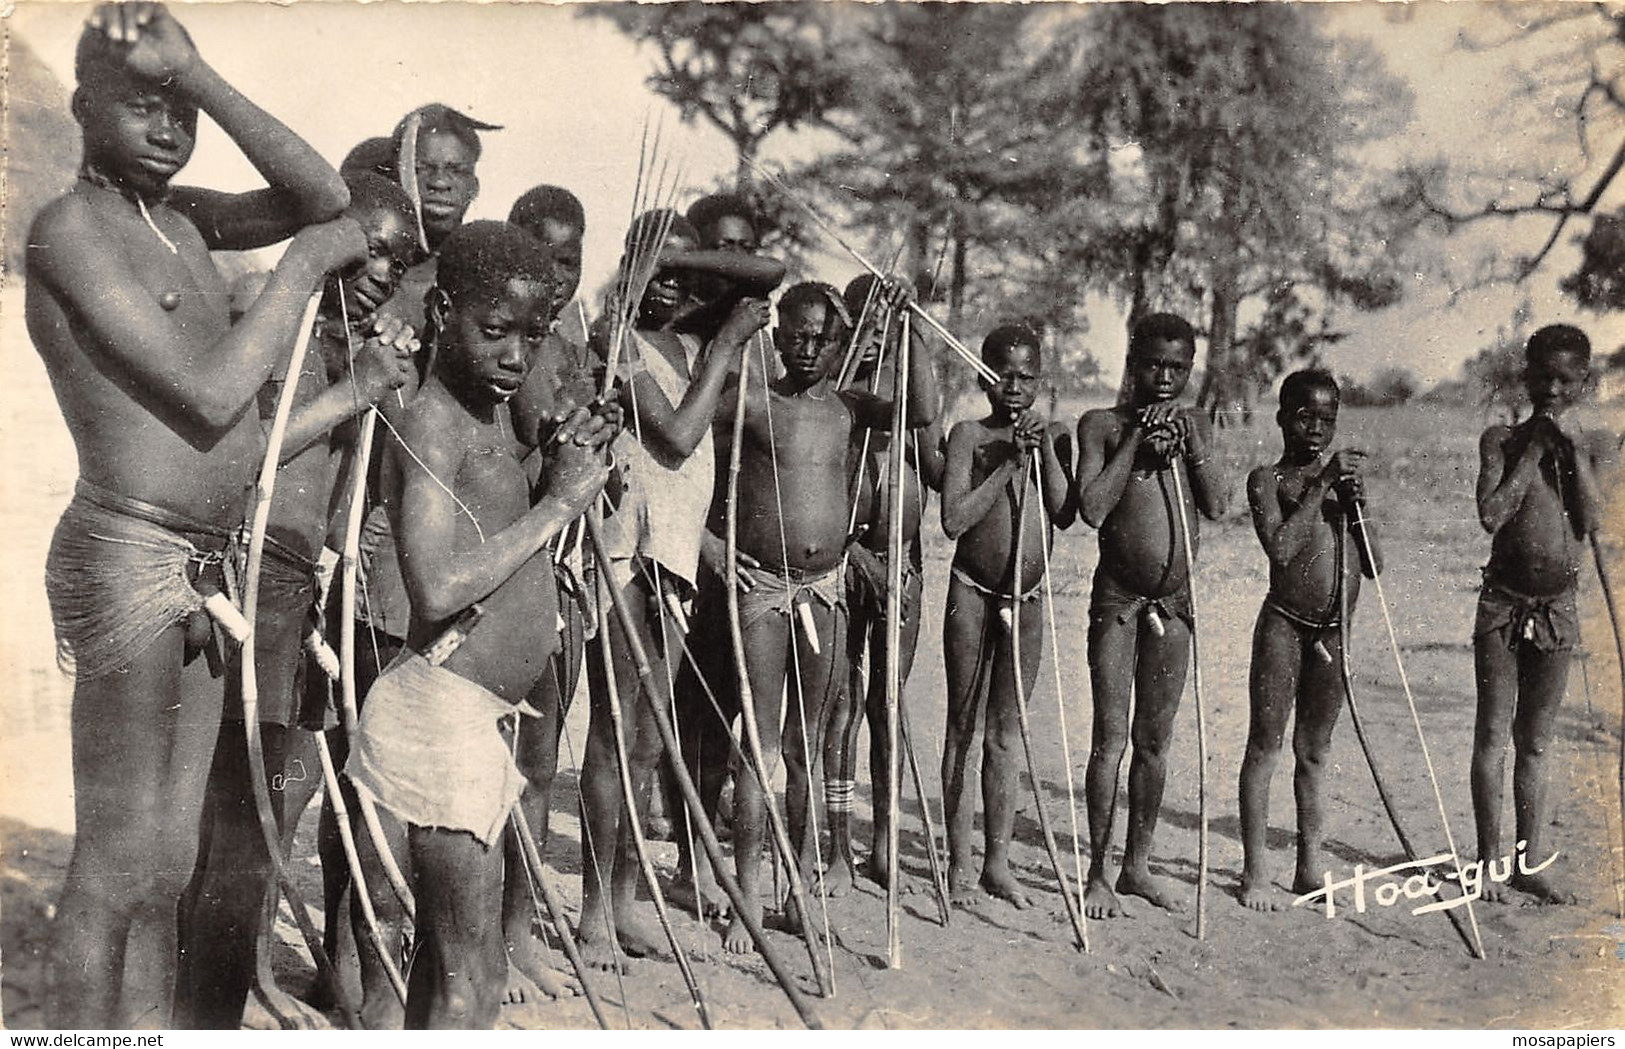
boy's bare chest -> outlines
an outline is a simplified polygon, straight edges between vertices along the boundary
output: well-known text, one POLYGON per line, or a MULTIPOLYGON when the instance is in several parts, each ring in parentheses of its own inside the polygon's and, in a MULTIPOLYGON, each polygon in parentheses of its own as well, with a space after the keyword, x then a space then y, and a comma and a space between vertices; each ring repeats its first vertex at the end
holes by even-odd
POLYGON ((1014 442, 1005 436, 995 435, 974 448, 971 458, 971 481, 973 485, 980 485, 989 476, 1001 467, 1016 460, 1017 450, 1014 442))
POLYGON ((749 428, 751 437, 760 450, 769 454, 781 465, 837 463, 844 465, 852 437, 853 421, 850 411, 835 394, 827 394, 822 399, 807 396, 783 397, 773 394, 762 412, 755 413, 749 428))
POLYGON ((210 331, 224 331, 229 325, 229 293, 211 257, 186 220, 162 207, 151 213, 153 221, 150 225, 125 200, 105 201, 97 210, 108 238, 107 249, 118 251, 136 280, 158 306, 180 324, 203 326, 210 331))
POLYGON ((461 500, 467 504, 487 535, 493 528, 502 528, 516 520, 529 508, 529 483, 514 443, 493 428, 469 442, 459 466, 453 487, 461 500))

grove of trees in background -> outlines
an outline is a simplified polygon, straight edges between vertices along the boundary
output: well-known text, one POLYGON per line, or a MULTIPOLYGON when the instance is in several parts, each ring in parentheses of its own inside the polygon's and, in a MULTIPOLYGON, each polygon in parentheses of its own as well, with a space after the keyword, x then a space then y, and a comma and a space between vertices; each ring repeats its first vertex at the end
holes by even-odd
MULTIPOLYGON (((1269 382, 1339 341, 1339 311, 1383 309, 1399 300, 1413 237, 1519 211, 1552 215, 1554 242, 1573 217, 1592 217, 1583 268, 1563 283, 1576 300, 1595 309, 1625 308, 1625 214, 1597 214, 1599 200, 1625 162, 1625 98, 1617 79, 1625 16, 1602 5, 1518 6, 1501 38, 1463 43, 1489 49, 1584 23, 1583 47, 1541 71, 1570 105, 1586 145, 1608 146, 1612 159, 1587 184, 1536 174, 1529 200, 1461 202, 1462 180, 1438 162, 1391 170, 1370 161, 1371 146, 1405 128, 1413 106, 1408 86, 1368 43, 1336 36, 1318 5, 1083 5, 762 3, 718 5, 688 2, 658 5, 593 5, 585 16, 608 19, 655 55, 649 86, 692 121, 705 121, 729 138, 739 159, 734 185, 760 203, 781 251, 794 261, 823 240, 797 210, 752 176, 766 140, 781 133, 814 131, 820 148, 810 160, 773 166, 786 182, 876 258, 914 276, 966 338, 1007 319, 1026 319, 1045 332, 1061 371, 1079 380, 1098 375, 1090 345, 1121 353, 1123 332, 1090 332, 1085 298, 1106 295, 1133 322, 1149 311, 1170 310, 1191 318, 1208 342, 1199 400, 1221 420, 1246 411, 1269 382)), ((1384 377, 1386 397, 1410 396, 1395 375, 1384 377)), ((1549 248, 1519 263, 1527 275, 1549 248)))

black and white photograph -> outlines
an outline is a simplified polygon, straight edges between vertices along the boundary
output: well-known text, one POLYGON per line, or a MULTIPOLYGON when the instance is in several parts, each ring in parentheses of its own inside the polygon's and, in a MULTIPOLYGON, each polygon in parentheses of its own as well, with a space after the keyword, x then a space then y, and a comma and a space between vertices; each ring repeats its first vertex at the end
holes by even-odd
POLYGON ((369 1030, 1395 1030, 1531 1032, 1606 1047, 1625 1021, 1625 5, 1571 1, 1272 2, 179 2, 17 0, 0 10, 0 354, 0 674, 0 1026, 17 1031, 369 1030))

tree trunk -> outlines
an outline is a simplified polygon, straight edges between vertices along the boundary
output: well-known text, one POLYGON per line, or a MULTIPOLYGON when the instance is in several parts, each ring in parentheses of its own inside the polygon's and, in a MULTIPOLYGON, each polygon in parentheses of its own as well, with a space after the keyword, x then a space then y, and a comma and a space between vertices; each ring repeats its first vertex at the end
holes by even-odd
POLYGON ((1238 300, 1238 283, 1233 267, 1222 265, 1216 274, 1213 288, 1207 363, 1199 405, 1206 408, 1216 425, 1228 426, 1239 418, 1245 419, 1250 409, 1250 380, 1244 362, 1236 359, 1235 348, 1238 300))

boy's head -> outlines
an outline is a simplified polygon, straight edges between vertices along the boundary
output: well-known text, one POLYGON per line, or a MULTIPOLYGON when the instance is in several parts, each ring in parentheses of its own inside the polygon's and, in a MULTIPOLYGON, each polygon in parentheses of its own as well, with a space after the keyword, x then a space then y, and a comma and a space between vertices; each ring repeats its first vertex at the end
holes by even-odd
POLYGON ((1525 386, 1536 415, 1557 416, 1576 403, 1586 390, 1590 377, 1591 346, 1588 337, 1579 328, 1565 324, 1543 326, 1531 336, 1526 346, 1525 386))
POLYGON ((1187 321, 1173 314, 1159 313, 1146 316, 1136 323, 1130 334, 1126 365, 1131 381, 1133 405, 1140 406, 1177 399, 1183 392, 1191 374, 1195 351, 1195 331, 1187 321))
POLYGON ((996 384, 983 377, 980 383, 995 413, 1011 420, 1031 407, 1036 397, 1042 372, 1042 353, 1040 338, 1029 326, 1020 324, 1007 324, 994 328, 983 340, 980 358, 1001 377, 996 384))
POLYGON ((548 255, 533 236, 507 222, 477 221, 458 227, 444 241, 439 256, 436 287, 430 291, 427 312, 436 337, 436 368, 446 385, 467 403, 490 404, 504 402, 519 389, 550 329, 553 316, 554 280, 548 255))
MULTIPOLYGON (((665 252, 694 250, 698 244, 698 236, 692 225, 680 214, 670 209, 656 209, 641 214, 633 222, 625 239, 625 254, 622 261, 623 270, 632 263, 634 256, 648 258, 658 241, 665 252), (659 239, 663 228, 665 232, 664 240, 659 239)), ((638 324, 658 328, 669 322, 688 301, 694 289, 693 274, 680 268, 662 267, 651 276, 640 303, 638 324)))
POLYGON ((702 197, 691 205, 687 213, 688 220, 697 232, 700 246, 709 250, 730 251, 747 254, 756 252, 758 245, 754 210, 743 197, 729 193, 718 193, 702 197))
POLYGON ((559 186, 543 185, 530 189, 519 198, 511 208, 508 221, 530 232, 549 251, 559 284, 560 308, 574 297, 578 289, 581 275, 585 219, 584 210, 578 198, 569 190, 559 186))
POLYGON ((365 139, 350 150, 339 165, 339 172, 342 177, 361 172, 370 172, 398 182, 394 145, 390 138, 378 136, 365 139))
POLYGON ((500 126, 479 121, 442 104, 433 103, 412 111, 395 128, 391 138, 392 150, 398 166, 403 163, 402 151, 410 140, 416 147, 412 160, 421 204, 422 225, 430 246, 436 248, 462 222, 479 189, 476 166, 481 154, 480 131, 500 130, 500 126))
POLYGON ((1289 374, 1282 382, 1276 419, 1281 428, 1285 449, 1291 459, 1307 462, 1318 458, 1335 437, 1341 391, 1331 373, 1321 369, 1302 369, 1289 374))
POLYGON ((358 326, 394 294, 407 269, 420 260, 421 252, 416 238, 415 223, 410 200, 398 184, 374 172, 363 170, 344 174, 344 179, 350 195, 350 203, 345 213, 360 225, 368 246, 368 257, 342 272, 343 309, 352 326, 358 326))
POLYGON ((810 387, 825 377, 838 354, 844 349, 851 326, 851 319, 841 295, 833 286, 822 282, 803 282, 786 290, 778 302, 779 323, 772 336, 788 376, 797 386, 810 387))
POLYGON ((196 104, 163 82, 144 77, 130 70, 123 55, 128 46, 111 41, 102 29, 88 26, 80 36, 75 56, 76 89, 70 106, 83 134, 83 168, 92 175, 111 180, 116 185, 149 198, 163 195, 174 175, 189 161, 195 145, 198 113, 196 104))

